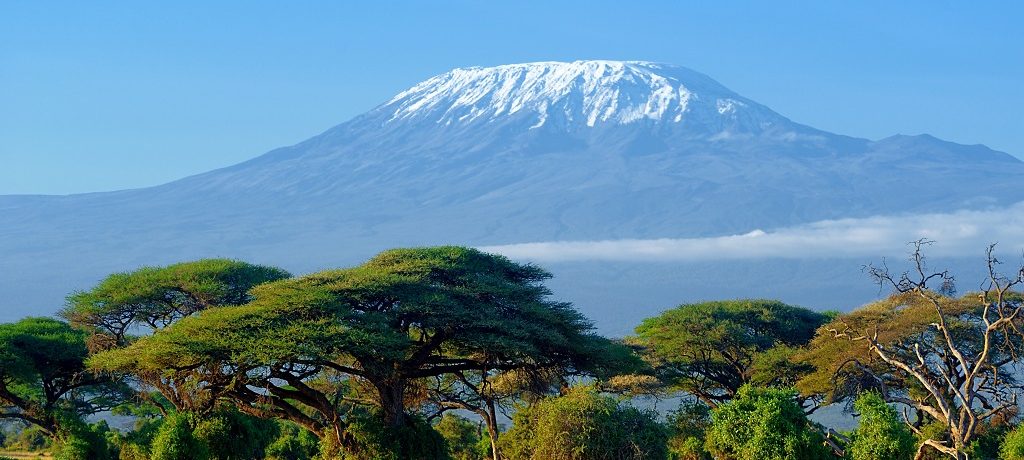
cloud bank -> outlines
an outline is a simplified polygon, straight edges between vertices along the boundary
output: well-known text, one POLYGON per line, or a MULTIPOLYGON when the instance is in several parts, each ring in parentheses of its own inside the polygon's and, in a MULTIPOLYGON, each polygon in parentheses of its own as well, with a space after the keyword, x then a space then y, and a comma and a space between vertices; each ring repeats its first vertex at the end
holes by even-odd
POLYGON ((927 251, 930 256, 982 256, 988 244, 998 243, 1001 252, 1013 251, 1019 253, 1024 246, 1024 201, 1006 208, 975 211, 963 210, 958 212, 829 220, 765 231, 756 230, 743 234, 697 238, 629 239, 594 241, 564 241, 524 243, 480 247, 484 251, 501 254, 511 258, 547 262, 602 260, 615 261, 687 261, 760 259, 771 258, 794 259, 901 256, 907 254, 908 242, 924 238, 937 242, 927 251))

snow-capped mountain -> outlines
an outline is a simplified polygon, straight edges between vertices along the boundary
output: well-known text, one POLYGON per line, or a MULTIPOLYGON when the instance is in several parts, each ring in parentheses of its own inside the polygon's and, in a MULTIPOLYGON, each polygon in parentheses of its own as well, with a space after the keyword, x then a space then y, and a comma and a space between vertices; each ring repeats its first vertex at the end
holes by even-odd
MULTIPOLYGON (((694 71, 675 66, 642 62, 580 61, 568 63, 550 62, 458 69, 425 80, 370 111, 303 142, 271 151, 241 164, 145 189, 66 196, 0 196, 0 271, 0 317, 56 311, 67 291, 83 288, 109 272, 191 258, 225 256, 276 264, 297 272, 356 263, 384 247, 435 244, 493 245, 536 241, 690 237, 737 234, 821 220, 898 213, 944 211, 1002 205, 1024 200, 1019 182, 1024 164, 1010 155, 979 146, 958 145, 927 136, 896 136, 874 141, 829 133, 796 123, 694 71)), ((584 264, 557 267, 557 285, 605 328, 629 310, 627 322, 695 295, 681 279, 664 280, 660 291, 644 285, 644 270, 677 273, 679 267, 593 267, 584 264), (632 294, 589 292, 593 298, 574 299, 583 283, 610 278, 631 280, 632 294)), ((838 308, 857 297, 839 287, 815 297, 783 278, 769 294, 838 308)), ((706 277, 679 276, 713 289, 706 277)), ((725 273, 723 266, 699 268, 702 273, 725 273)), ((728 293, 739 297, 765 291, 728 293)), ((817 267, 808 276, 826 276, 817 267)))
POLYGON ((513 120, 529 123, 528 129, 535 129, 551 123, 562 129, 593 127, 600 125, 623 125, 641 121, 682 124, 702 124, 701 128, 734 129, 759 132, 789 121, 764 107, 740 96, 704 75, 682 67, 645 62, 577 61, 572 63, 550 62, 456 69, 429 79, 399 94, 377 110, 390 115, 385 124, 415 121, 443 124, 504 123, 513 120))

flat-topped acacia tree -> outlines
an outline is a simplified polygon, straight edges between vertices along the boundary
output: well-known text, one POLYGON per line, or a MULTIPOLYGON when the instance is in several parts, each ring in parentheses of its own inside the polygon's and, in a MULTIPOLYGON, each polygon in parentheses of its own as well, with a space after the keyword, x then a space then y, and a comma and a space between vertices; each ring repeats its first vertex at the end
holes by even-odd
POLYGON ((84 363, 87 356, 86 333, 72 328, 66 323, 50 318, 26 318, 14 323, 0 324, 0 413, 0 419, 17 420, 37 426, 49 437, 58 442, 73 434, 72 429, 86 416, 109 409, 122 401, 130 391, 116 380, 89 372, 84 363))
POLYGON ((603 383, 618 376, 635 377, 638 373, 648 371, 646 364, 627 346, 600 336, 590 335, 582 340, 574 341, 571 359, 548 359, 544 356, 530 358, 525 360, 520 356, 493 354, 486 350, 477 351, 471 358, 481 364, 477 368, 455 371, 436 376, 425 381, 430 404, 436 408, 434 415, 439 415, 448 410, 455 409, 473 412, 484 421, 491 446, 491 459, 499 460, 499 417, 503 414, 509 414, 514 405, 526 401, 535 401, 550 394, 566 392, 569 388, 569 380, 575 377, 586 377, 603 383))
POLYGON ((122 349, 102 353, 91 361, 99 368, 129 372, 202 373, 202 387, 216 397, 232 399, 244 411, 257 416, 285 418, 311 429, 329 445, 358 448, 349 431, 347 415, 353 405, 375 405, 386 428, 398 433, 411 425, 407 403, 418 396, 420 379, 478 369, 574 367, 583 353, 593 349, 592 325, 569 304, 552 300, 543 282, 551 276, 536 266, 515 263, 505 258, 458 246, 387 250, 358 267, 326 271, 257 286, 252 292, 254 300, 242 306, 211 309, 190 317, 122 349), (371 401, 347 393, 348 383, 372 389, 371 401))
POLYGON ((685 304, 643 321, 630 341, 643 348, 648 359, 654 363, 661 378, 673 388, 690 393, 712 408, 732 399, 743 385, 752 383, 767 386, 791 385, 803 370, 789 362, 786 356, 812 339, 816 329, 829 319, 824 314, 776 301, 755 299, 720 301, 685 304))
MULTIPOLYGON (((152 333, 170 325, 180 319, 209 308, 243 304, 250 301, 249 290, 260 284, 289 277, 287 272, 277 268, 224 259, 206 259, 158 267, 144 267, 134 271, 109 275, 94 287, 68 296, 67 305, 59 314, 73 325, 89 333, 88 344, 90 351, 97 352, 126 346, 138 338, 136 334, 152 333)), ((209 405, 209 401, 195 398, 182 374, 172 378, 157 372, 132 374, 146 387, 156 388, 177 409, 197 410, 209 405)))

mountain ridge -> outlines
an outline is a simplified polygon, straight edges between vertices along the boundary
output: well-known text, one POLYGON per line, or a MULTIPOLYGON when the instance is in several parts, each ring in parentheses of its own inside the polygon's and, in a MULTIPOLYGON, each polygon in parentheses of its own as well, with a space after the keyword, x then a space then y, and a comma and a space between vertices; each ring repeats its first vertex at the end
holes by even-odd
MULTIPOLYGON (((874 141, 825 132, 793 121, 718 84, 710 94, 691 83, 685 108, 676 84, 651 84, 639 77, 623 82, 632 70, 604 62, 600 65, 569 63, 551 78, 560 84, 530 83, 554 90, 538 100, 520 77, 528 67, 509 73, 482 67, 474 73, 486 90, 461 92, 478 84, 464 79, 445 87, 445 74, 427 79, 371 110, 295 145, 280 148, 241 163, 148 188, 65 196, 0 196, 0 270, 13 275, 0 281, 0 297, 42 312, 59 308, 59 295, 84 287, 109 272, 191 258, 224 256, 280 265, 295 272, 354 263, 387 247, 449 244, 484 246, 539 241, 693 237, 738 234, 829 219, 992 207, 1024 201, 1017 179, 1024 173, 1024 162, 982 146, 964 146, 928 136, 895 136, 874 141), (584 88, 582 70, 603 66, 608 87, 584 88), (720 112, 718 100, 731 95, 746 105, 720 112), (649 98, 665 87, 672 87, 676 98, 649 98), (393 117, 422 100, 414 115, 393 117), (40 282, 57 277, 58 286, 40 287, 40 282), (494 75, 506 75, 508 82, 495 81, 494 75), (558 118, 569 107, 573 117, 558 118), (541 100, 553 101, 541 112, 541 100)), ((658 305, 663 301, 647 297, 627 306, 597 305, 595 319, 607 322, 616 309, 658 305)), ((569 290, 605 276, 579 267, 566 269, 569 290)), ((639 73, 655 71, 636 64, 639 73)))

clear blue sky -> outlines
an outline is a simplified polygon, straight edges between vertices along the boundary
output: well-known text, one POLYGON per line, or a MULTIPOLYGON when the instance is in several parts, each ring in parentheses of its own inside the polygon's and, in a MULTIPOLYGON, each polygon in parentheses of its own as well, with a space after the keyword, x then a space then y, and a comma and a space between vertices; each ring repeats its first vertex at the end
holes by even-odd
POLYGON ((1024 7, 1021 2, 914 1, 692 2, 671 1, 487 2, 194 2, 16 1, 0 1, 0 193, 68 193, 148 186, 239 162, 279 146, 298 142, 379 104, 411 84, 454 67, 548 60, 611 59, 662 61, 691 67, 799 122, 835 132, 871 138, 900 134, 928 133, 961 143, 980 143, 1024 157, 1024 7))

